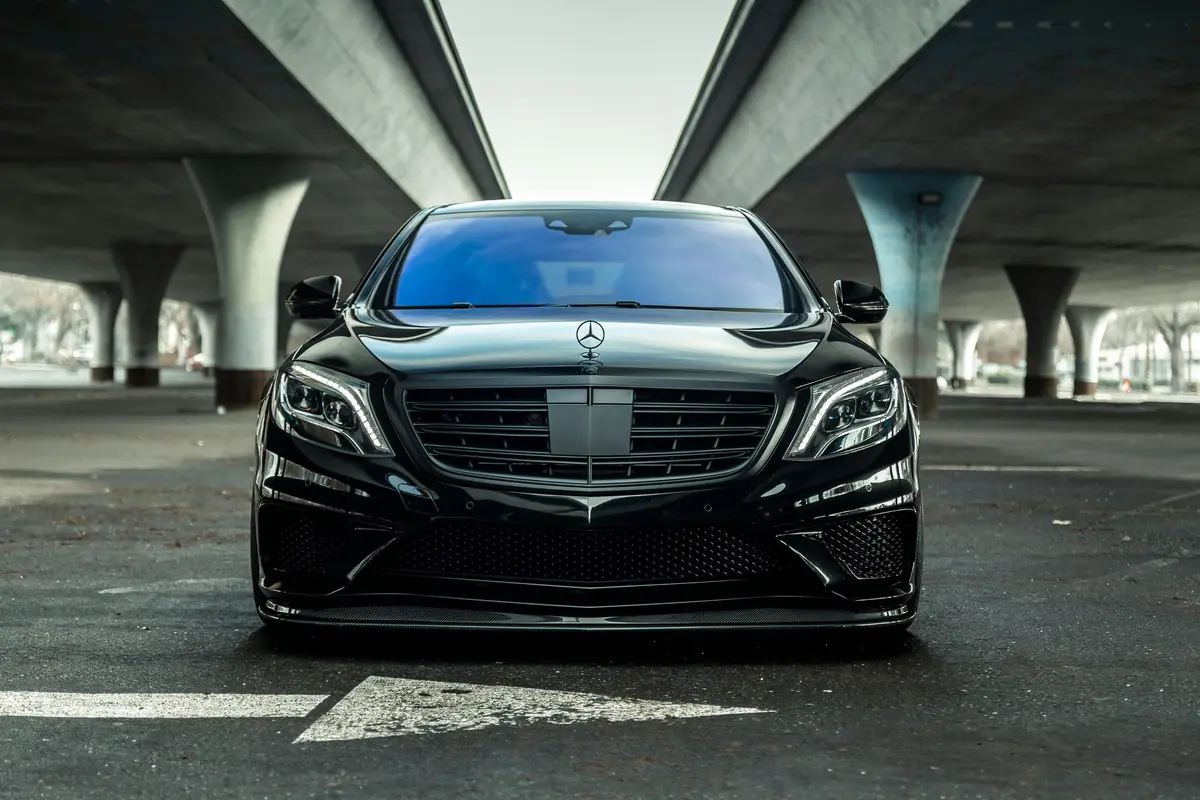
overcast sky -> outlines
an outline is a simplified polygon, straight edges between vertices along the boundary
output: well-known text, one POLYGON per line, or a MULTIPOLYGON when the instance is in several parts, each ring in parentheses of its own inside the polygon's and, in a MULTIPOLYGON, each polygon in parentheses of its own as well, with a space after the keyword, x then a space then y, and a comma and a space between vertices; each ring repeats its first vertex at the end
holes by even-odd
POLYGON ((732 0, 440 0, 494 148, 514 197, 529 199, 649 199, 653 195, 731 11, 732 0))

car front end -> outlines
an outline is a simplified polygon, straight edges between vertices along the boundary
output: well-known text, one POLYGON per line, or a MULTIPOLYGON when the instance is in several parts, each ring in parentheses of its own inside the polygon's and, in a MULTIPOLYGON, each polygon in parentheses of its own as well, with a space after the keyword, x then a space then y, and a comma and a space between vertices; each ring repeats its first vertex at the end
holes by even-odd
POLYGON ((919 431, 904 384, 893 367, 842 327, 830 308, 783 309, 753 317, 726 309, 561 303, 538 306, 381 308, 365 299, 384 285, 389 270, 379 267, 329 328, 281 366, 264 397, 258 424, 251 569, 258 612, 267 623, 425 628, 632 630, 659 629, 905 628, 916 616, 921 584, 922 516, 917 467, 919 431))

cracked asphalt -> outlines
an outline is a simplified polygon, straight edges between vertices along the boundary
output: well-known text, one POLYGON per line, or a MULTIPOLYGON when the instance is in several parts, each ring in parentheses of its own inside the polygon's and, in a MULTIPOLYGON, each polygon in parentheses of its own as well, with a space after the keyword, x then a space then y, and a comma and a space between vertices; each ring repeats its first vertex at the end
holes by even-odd
POLYGON ((0 798, 174 797, 303 798, 569 797, 1192 798, 1200 795, 1200 406, 1115 405, 946 397, 942 418, 922 425, 927 534, 926 584, 921 616, 906 643, 887 651, 846 637, 694 635, 679 636, 449 635, 338 636, 281 645, 262 636, 246 583, 252 415, 213 413, 207 387, 184 385, 151 390, 0 390, 0 692, 229 692, 330 695, 307 719, 76 719, 0 716, 0 798), (774 712, 663 721, 546 723, 334 742, 293 742, 316 718, 370 675, 592 693, 622 698, 760 708, 774 712), (1077 467, 1095 471, 1024 471, 1029 467, 1077 467))

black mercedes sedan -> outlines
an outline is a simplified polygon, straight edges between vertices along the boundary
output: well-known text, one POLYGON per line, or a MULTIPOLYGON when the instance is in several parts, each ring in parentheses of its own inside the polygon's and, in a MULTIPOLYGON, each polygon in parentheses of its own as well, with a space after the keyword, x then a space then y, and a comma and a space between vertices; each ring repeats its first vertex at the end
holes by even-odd
POLYGON ((915 619, 921 587, 922 509, 917 475, 918 425, 905 384, 893 366, 843 326, 881 321, 888 307, 879 289, 840 280, 831 305, 774 231, 746 210, 677 203, 548 203, 486 200, 421 210, 397 233, 344 302, 337 276, 312 278, 292 288, 286 304, 293 317, 334 321, 281 364, 264 393, 258 422, 251 547, 253 594, 266 624, 421 628, 606 630, 836 628, 904 629, 915 619))

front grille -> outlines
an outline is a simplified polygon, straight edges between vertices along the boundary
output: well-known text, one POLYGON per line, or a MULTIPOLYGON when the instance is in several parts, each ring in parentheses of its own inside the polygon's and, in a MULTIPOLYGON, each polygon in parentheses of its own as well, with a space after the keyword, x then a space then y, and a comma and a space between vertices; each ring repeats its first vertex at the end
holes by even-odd
POLYGON ((396 542, 372 564, 372 571, 380 573, 575 584, 661 583, 745 579, 782 573, 790 568, 783 549, 776 542, 711 526, 696 525, 634 529, 551 530, 471 522, 448 522, 410 533, 396 542))
POLYGON ((863 580, 897 578, 904 574, 912 557, 915 535, 915 518, 911 512, 891 512, 838 523, 822 532, 822 541, 842 567, 855 578, 863 580))
POLYGON ((589 460, 585 457, 557 457, 551 454, 546 391, 542 388, 504 388, 500 389, 410 389, 405 393, 405 407, 418 438, 433 461, 453 470, 494 475, 560 480, 568 482, 587 482, 589 460))
POLYGON ((598 458, 594 460, 593 478, 599 480, 628 478, 637 479, 703 476, 709 474, 723 474, 742 467, 752 458, 766 434, 774 414, 775 395, 767 392, 696 390, 634 389, 632 430, 629 458, 598 458))
POLYGON ((776 399, 772 392, 701 389, 655 389, 608 390, 627 393, 628 446, 615 455, 591 456, 553 451, 551 429, 552 409, 545 388, 467 388, 463 389, 411 389, 404 394, 404 404, 417 438, 433 461, 445 469, 488 476, 519 478, 566 484, 588 484, 673 479, 695 479, 725 475, 747 466, 763 443, 775 415, 776 399))

